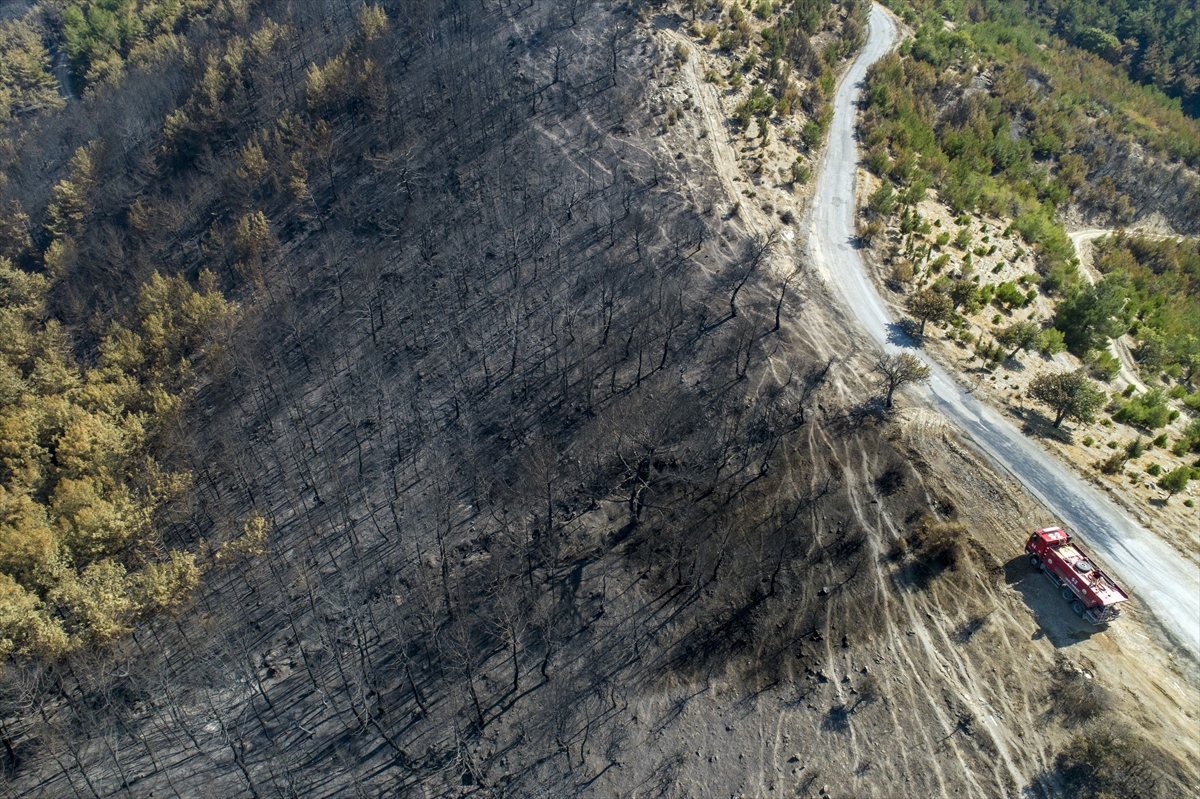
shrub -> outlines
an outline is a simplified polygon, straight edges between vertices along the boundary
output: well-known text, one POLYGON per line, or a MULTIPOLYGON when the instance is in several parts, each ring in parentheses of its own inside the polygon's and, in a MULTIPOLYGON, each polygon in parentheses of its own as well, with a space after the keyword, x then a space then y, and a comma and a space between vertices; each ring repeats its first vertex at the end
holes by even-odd
POLYGON ((996 289, 993 304, 1005 307, 1010 310, 1015 307, 1020 307, 1025 305, 1028 301, 1025 294, 1020 291, 1012 282, 1006 281, 999 284, 996 289))
POLYGON ((1169 756, 1126 729, 1105 721, 1091 725, 1067 745, 1055 760, 1055 771, 1067 797, 1074 799, 1138 799, 1170 795, 1163 783, 1175 769, 1166 768, 1169 756))
POLYGON ((896 196, 892 185, 890 181, 884 180, 876 191, 870 197, 868 203, 868 208, 876 214, 882 217, 887 217, 891 215, 895 209, 897 204, 896 196))
POLYGON ((1162 469, 1160 465, 1156 463, 1149 466, 1146 470, 1148 474, 1152 476, 1157 477, 1162 473, 1162 469))
MULTIPOLYGON (((1126 463, 1126 459, 1123 452, 1116 452, 1102 462, 1099 466, 1100 471, 1105 474, 1114 475, 1122 472, 1126 463)), ((1113 446, 1116 442, 1109 442, 1109 447, 1113 446)))
POLYGON ((1095 443, 1095 439, 1089 435, 1084 438, 1082 442, 1084 446, 1088 447, 1092 447, 1095 443))
POLYGON ((1163 391, 1156 389, 1134 397, 1128 402, 1122 404, 1121 408, 1112 417, 1115 421, 1139 426, 1148 429, 1154 429, 1163 427, 1169 423, 1171 410, 1167 405, 1163 391))
POLYGON ((1185 451, 1193 448, 1200 449, 1200 418, 1196 418, 1191 421, 1184 430, 1179 443, 1186 444, 1185 451))
POLYGON ((1085 677, 1083 673, 1072 668, 1068 668, 1058 673, 1053 679, 1050 693, 1050 697, 1054 710, 1069 724, 1079 724, 1092 720, 1111 709, 1112 701, 1110 693, 1095 680, 1085 677))
POLYGON ((965 524, 951 522, 937 523, 930 517, 925 517, 917 530, 913 540, 915 554, 922 564, 937 570, 954 569, 961 563, 965 554, 965 548, 963 542, 968 534, 965 524))
POLYGON ((880 236, 884 233, 884 224, 877 220, 865 224, 860 221, 857 227, 857 233, 860 241, 865 245, 869 246, 880 236))
POLYGON ((1157 437, 1153 440, 1153 446, 1160 447, 1165 447, 1168 441, 1168 437, 1166 433, 1162 433, 1157 437))
POLYGON ((819 148, 821 144, 823 136, 823 131, 821 126, 816 120, 809 120, 803 127, 800 134, 801 139, 806 148, 811 151, 819 148))
POLYGON ((1092 376, 1110 383, 1120 372, 1120 361, 1107 350, 1098 350, 1089 358, 1092 376))
POLYGON ((891 271, 891 278, 893 282, 901 286, 907 285, 913 279, 914 273, 912 263, 906 259, 901 259, 894 264, 891 271))
POLYGON ((1065 350, 1065 344, 1062 332, 1054 328, 1050 328, 1041 332, 1037 349, 1042 356, 1051 357, 1065 350))
POLYGON ((809 166, 799 157, 794 161, 791 167, 791 173, 792 183, 800 185, 807 183, 811 176, 811 172, 809 166))
POLYGON ((1170 497, 1180 492, 1184 489, 1191 478, 1191 470, 1187 467, 1179 467, 1162 476, 1158 483, 1159 487, 1167 491, 1170 497))

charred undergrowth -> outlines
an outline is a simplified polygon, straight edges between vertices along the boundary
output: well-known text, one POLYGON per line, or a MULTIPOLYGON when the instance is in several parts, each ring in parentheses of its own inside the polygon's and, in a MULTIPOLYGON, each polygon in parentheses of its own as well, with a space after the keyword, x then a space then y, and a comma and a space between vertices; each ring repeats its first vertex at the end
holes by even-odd
MULTIPOLYGON (((138 628, 130 641, 58 662, 14 664, 4 685, 5 770, 16 792, 89 795, 401 795, 464 785, 496 795, 581 794, 626 755, 630 702, 684 685, 697 692, 719 675, 754 693, 816 663, 812 652, 840 635, 871 635, 871 603, 856 592, 874 573, 868 534, 857 524, 839 452, 891 453, 872 429, 804 417, 817 392, 791 379, 816 361, 794 326, 772 331, 773 302, 745 277, 763 251, 736 223, 700 213, 716 179, 691 185, 641 129, 649 115, 641 92, 659 53, 630 10, 570 3, 486 4, 382 4, 394 25, 381 39, 355 40, 355 8, 263 4, 244 32, 274 13, 296 31, 272 52, 274 71, 228 84, 221 120, 196 112, 172 132, 109 127, 122 102, 68 109, 62 139, 29 145, 65 159, 78 139, 95 139, 103 184, 59 282, 58 313, 81 326, 127 305, 129 288, 158 268, 188 274, 211 267, 244 306, 238 332, 228 350, 205 360, 201 389, 168 451, 196 476, 190 514, 165 536, 190 547, 231 539, 254 512, 270 525, 265 548, 215 563, 192 607, 138 628), (341 56, 360 67, 372 60, 383 76, 334 103, 313 103, 301 80, 307 63, 341 56), (258 141, 269 174, 247 182, 247 147, 258 141), (249 217, 261 211, 268 233, 248 244, 249 217)), ((153 94, 136 79, 121 89, 124 104, 197 109, 192 84, 208 73, 181 61, 153 94)), ((894 485, 892 506, 915 501, 894 485)))

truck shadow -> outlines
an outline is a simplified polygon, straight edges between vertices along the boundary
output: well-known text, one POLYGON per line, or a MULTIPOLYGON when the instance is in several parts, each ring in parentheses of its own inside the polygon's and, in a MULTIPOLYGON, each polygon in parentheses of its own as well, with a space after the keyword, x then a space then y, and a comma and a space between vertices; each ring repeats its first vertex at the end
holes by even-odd
POLYGON ((1096 627, 1074 615, 1069 605, 1060 596, 1058 591, 1044 575, 1030 564, 1025 556, 1021 555, 1013 558, 1004 564, 1005 582, 1020 594, 1028 607, 1033 611, 1039 631, 1033 638, 1047 637, 1056 648, 1066 648, 1090 639, 1094 635, 1104 631, 1105 627, 1096 627))

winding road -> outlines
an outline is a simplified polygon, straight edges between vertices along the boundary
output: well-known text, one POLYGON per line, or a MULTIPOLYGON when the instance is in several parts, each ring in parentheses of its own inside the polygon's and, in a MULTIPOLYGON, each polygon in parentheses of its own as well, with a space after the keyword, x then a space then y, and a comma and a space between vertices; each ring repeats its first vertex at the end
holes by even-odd
MULTIPOLYGON (((1031 441, 1001 414, 975 398, 944 369, 918 349, 892 321, 868 274, 854 242, 858 153, 856 137, 856 104, 868 67, 892 49, 899 36, 893 17, 876 4, 871 11, 866 44, 839 84, 834 100, 834 115, 812 202, 807 240, 812 263, 872 343, 891 351, 911 350, 931 368, 929 384, 920 390, 925 401, 951 419, 979 448, 1016 479, 1051 512, 1046 524, 1057 522, 1079 533, 1086 546, 1131 593, 1135 602, 1151 610, 1175 645, 1194 659, 1200 659, 1200 570, 1151 532, 1136 523, 1097 490, 1031 441)), ((1013 530, 1014 548, 1019 547, 1027 530, 1013 530)))

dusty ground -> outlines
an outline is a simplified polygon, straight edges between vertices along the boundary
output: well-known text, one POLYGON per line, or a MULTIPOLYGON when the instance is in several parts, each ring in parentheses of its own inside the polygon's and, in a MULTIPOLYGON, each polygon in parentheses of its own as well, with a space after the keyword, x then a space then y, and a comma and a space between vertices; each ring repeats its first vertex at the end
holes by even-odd
MULTIPOLYGON (((706 138, 710 130, 722 132, 708 141, 707 154, 720 179, 728 203, 722 211, 739 215, 750 232, 762 233, 782 227, 786 237, 811 191, 811 182, 793 182, 791 168, 796 161, 815 171, 817 153, 809 152, 798 136, 809 116, 798 107, 786 116, 773 115, 770 120, 770 136, 764 144, 754 123, 744 130, 731 119, 736 107, 748 97, 765 65, 760 59, 758 67, 747 72, 738 68, 741 58, 693 35, 677 15, 662 15, 655 23, 660 48, 676 57, 659 86, 663 132, 678 123, 666 116, 673 110, 680 113, 679 120, 698 115, 703 119, 698 135, 706 138), (729 84, 729 77, 736 71, 743 73, 744 84, 738 89, 729 84), (688 58, 679 61, 678 55, 687 52, 688 58)), ((824 30, 811 37, 812 47, 819 52, 838 35, 836 30, 824 30)), ((769 24, 747 13, 747 20, 756 32, 769 24)), ((809 89, 814 82, 798 78, 794 81, 802 91, 809 89)), ((695 130, 696 119, 687 119, 686 128, 695 130)), ((839 74, 849 62, 845 59, 837 65, 839 74)))

